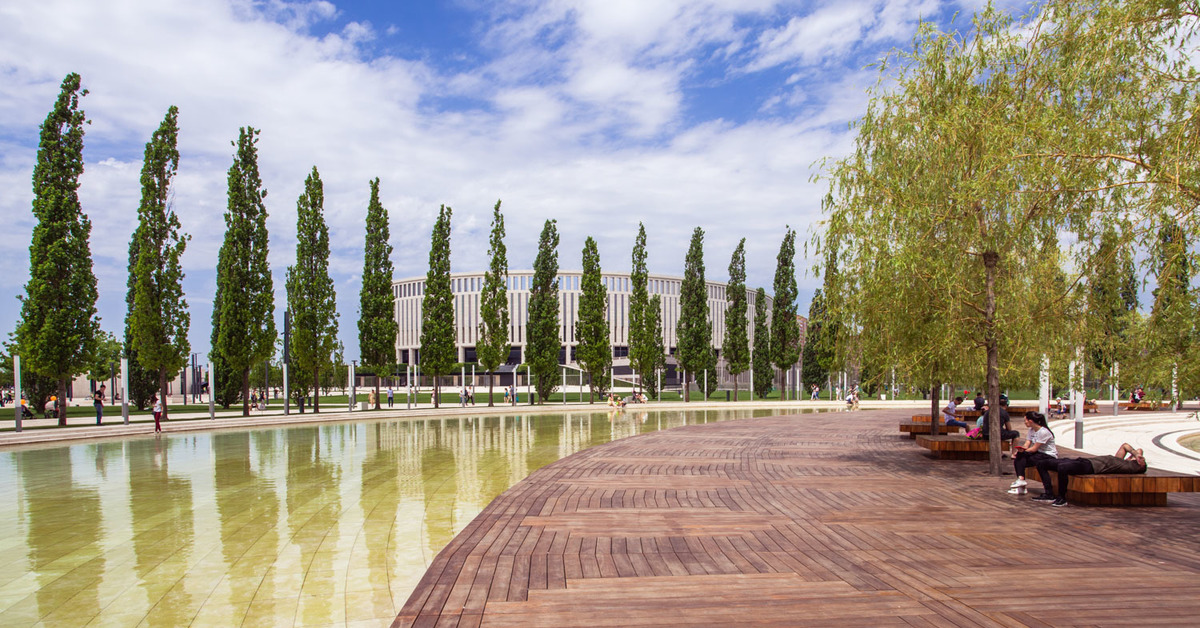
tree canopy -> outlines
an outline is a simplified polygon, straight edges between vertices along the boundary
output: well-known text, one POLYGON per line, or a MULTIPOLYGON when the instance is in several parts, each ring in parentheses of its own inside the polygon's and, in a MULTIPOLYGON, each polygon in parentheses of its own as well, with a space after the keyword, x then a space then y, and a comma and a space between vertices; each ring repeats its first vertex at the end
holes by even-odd
MULTIPOLYGON (((492 230, 489 239, 489 268, 485 272, 480 298, 480 309, 479 338, 476 348, 478 361, 483 368, 490 373, 507 360, 511 350, 509 331, 510 320, 507 291, 508 268, 507 251, 504 241, 505 235, 504 218, 501 212, 501 201, 497 200, 493 210, 492 230)), ((494 377, 489 377, 488 406, 493 406, 494 377)))
POLYGON ((745 252, 745 238, 742 238, 732 255, 729 267, 729 280, 726 296, 727 304, 725 323, 725 334, 722 347, 728 371, 734 376, 734 400, 738 398, 738 375, 746 371, 750 365, 750 359, 747 312, 748 306, 746 285, 745 252))
POLYGON ((684 384, 684 401, 690 398, 689 380, 693 380, 713 363, 712 332, 709 316, 708 289, 705 279, 705 269, 703 255, 704 229, 695 227, 685 260, 684 275, 680 291, 680 313, 677 328, 678 343, 677 356, 680 365, 686 372, 684 384))
POLYGON ((379 409, 379 373, 388 371, 396 362, 396 342, 398 328, 395 316, 392 284, 394 271, 391 256, 394 249, 391 245, 388 213, 379 199, 379 177, 369 183, 370 193, 365 224, 364 254, 358 325, 360 358, 363 365, 376 371, 376 409, 379 409))
POLYGON ((323 215, 323 184, 315 165, 305 181, 304 189, 297 201, 297 239, 295 264, 287 268, 285 280, 289 310, 292 316, 290 347, 291 358, 297 369, 313 378, 313 393, 312 412, 319 413, 320 396, 318 386, 322 369, 330 365, 332 355, 337 346, 338 323, 335 287, 328 270, 330 249, 328 228, 323 215))
MULTIPOLYGON (((58 382, 58 397, 65 399, 68 379, 84 371, 94 349, 99 327, 96 306, 98 295, 89 242, 92 224, 83 212, 78 193, 80 177, 85 169, 82 151, 86 114, 79 107, 81 98, 88 93, 81 88, 81 76, 72 72, 64 78, 56 102, 40 128, 39 147, 32 177, 33 193, 32 210, 35 220, 30 246, 30 278, 21 297, 21 312, 15 335, 16 353, 22 357, 22 367, 58 382)), ((66 404, 59 404, 59 425, 66 425, 66 404)))
POLYGON ((450 261, 450 245, 452 208, 442 205, 432 231, 429 264, 422 303, 422 322, 420 342, 420 365, 422 373, 434 377, 434 406, 440 406, 440 378, 450 373, 457 360, 456 337, 450 261))
POLYGON ((526 360, 535 378, 535 385, 540 404, 558 387, 559 354, 561 349, 558 312, 559 308, 557 274, 559 269, 557 248, 559 239, 555 220, 547 220, 539 237, 538 251, 534 264, 534 271, 528 304, 529 319, 527 330, 526 360))
POLYGON ((166 401, 169 379, 186 365, 190 349, 188 338, 190 318, 182 288, 183 272, 180 260, 190 237, 181 233, 181 226, 170 202, 170 185, 178 169, 178 109, 172 106, 146 146, 143 169, 141 174, 142 196, 138 211, 138 226, 135 231, 137 258, 133 281, 134 306, 130 314, 133 345, 139 362, 144 368, 157 371, 159 393, 164 401, 162 405, 162 419, 167 421, 169 410, 166 401))
POLYGON ((578 342, 577 359, 583 371, 588 374, 590 393, 589 402, 594 401, 595 392, 599 390, 602 394, 607 388, 606 374, 612 363, 613 357, 606 314, 608 303, 607 290, 602 280, 599 254, 597 245, 593 237, 587 237, 582 253, 582 279, 575 333, 578 342))

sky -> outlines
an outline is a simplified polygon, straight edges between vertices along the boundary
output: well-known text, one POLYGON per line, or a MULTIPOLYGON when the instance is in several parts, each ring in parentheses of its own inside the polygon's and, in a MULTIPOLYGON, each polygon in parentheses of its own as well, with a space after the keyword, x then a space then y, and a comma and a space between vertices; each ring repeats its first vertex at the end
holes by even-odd
MULTIPOLYGON (((921 18, 964 29, 982 1, 894 0, 775 1, 771 0, 401 0, 396 2, 248 0, 0 0, 0 216, 6 231, 0 289, 0 333, 15 329, 28 276, 28 245, 33 227, 31 179, 40 125, 51 108, 66 74, 77 71, 89 93, 81 102, 87 118, 80 202, 93 224, 91 242, 102 330, 123 335, 128 245, 136 220, 144 146, 172 104, 179 107, 181 161, 171 200, 190 241, 183 260, 192 352, 208 352, 217 255, 223 236, 227 176, 240 126, 260 129, 259 164, 265 189, 277 320, 285 308, 284 272, 295 260, 296 202, 314 165, 323 180, 341 339, 347 360, 358 358, 357 321, 369 180, 381 178, 381 201, 389 213, 396 279, 425 275, 432 227, 440 205, 452 206, 451 271, 485 270, 492 208, 501 199, 510 269, 530 269, 545 220, 558 221, 560 269, 579 269, 584 240, 595 237, 605 271, 628 272, 638 222, 646 224, 649 271, 680 276, 692 230, 704 229, 706 278, 724 282, 733 249, 746 238, 748 286, 770 291, 785 227, 799 232, 796 262, 802 314, 821 281, 804 246, 820 228, 823 160, 843 157, 853 148, 852 122, 864 113, 879 61, 889 50, 908 48, 921 18)), ((1019 11, 1025 3, 1012 0, 1000 6, 1019 11)))

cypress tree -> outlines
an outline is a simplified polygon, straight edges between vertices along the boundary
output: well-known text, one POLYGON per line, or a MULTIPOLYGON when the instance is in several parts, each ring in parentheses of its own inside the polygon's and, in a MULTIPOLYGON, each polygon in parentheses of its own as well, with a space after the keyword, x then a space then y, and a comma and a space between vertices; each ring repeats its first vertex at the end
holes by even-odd
POLYGON ((766 305, 766 297, 765 290, 761 287, 756 290, 755 303, 755 309, 754 332, 752 361, 754 393, 760 398, 766 398, 771 390, 773 373, 771 365, 771 333, 766 305))
POLYGON ((666 350, 662 326, 662 314, 661 295, 655 294, 650 299, 644 311, 644 319, 642 337, 642 351, 639 355, 639 372, 645 387, 649 387, 654 396, 658 395, 658 382, 655 374, 666 366, 666 350))
POLYGON ((135 305, 135 294, 137 271, 139 234, 136 228, 130 239, 127 273, 126 309, 123 345, 124 354, 128 359, 128 400, 139 410, 146 410, 151 396, 157 388, 158 376, 155 371, 142 367, 133 339, 133 313, 135 305))
POLYGON ((579 298, 579 316, 575 331, 578 341, 577 358, 582 368, 588 375, 590 392, 589 403, 593 402, 597 387, 603 393, 607 388, 604 376, 612 364, 612 352, 606 314, 608 296, 601 277, 600 261, 597 244, 592 237, 587 237, 582 253, 582 267, 581 294, 579 298))
POLYGON ((480 297, 480 311, 479 338, 476 349, 478 362, 489 374, 489 386, 488 405, 493 407, 494 370, 507 359, 511 351, 509 339, 509 315, 507 295, 508 262, 504 241, 505 234, 504 219, 500 209, 502 201, 498 200, 494 207, 489 253, 490 260, 489 269, 485 272, 483 286, 480 297))
POLYGON ((396 362, 396 339, 398 330, 394 310, 394 299, 392 291, 393 270, 388 213, 379 200, 379 177, 370 182, 370 198, 367 210, 364 255, 358 326, 360 351, 360 357, 364 365, 375 370, 376 409, 380 408, 380 386, 379 373, 389 371, 396 362))
POLYGON ((440 407, 440 377, 450 374, 457 357, 453 298, 450 274, 450 241, 452 208, 442 205, 432 232, 428 271, 422 305, 422 320, 420 364, 423 373, 434 377, 434 406, 440 407))
POLYGON ((697 372, 701 372, 710 366, 712 354, 711 331, 703 255, 703 243, 704 231, 699 227, 695 227, 685 262, 684 275, 680 296, 680 315, 678 325, 678 335, 679 343, 677 353, 680 366, 687 372, 684 384, 684 399, 688 402, 690 395, 689 381, 694 380, 697 372))
POLYGON ((536 388, 540 403, 544 403, 547 398, 557 387, 558 356, 560 351, 558 284, 556 278, 558 272, 557 251, 559 237, 554 220, 547 220, 540 235, 538 253, 535 259, 533 276, 528 305, 529 311, 527 354, 526 360, 536 378, 536 388))
POLYGON ((797 319, 796 301, 798 294, 794 262, 796 232, 787 227, 777 259, 777 266, 774 282, 774 296, 771 333, 771 357, 776 367, 782 371, 790 368, 798 361, 800 353, 799 325, 797 319))
POLYGON ((134 307, 131 315, 132 341, 141 365, 148 370, 157 370, 158 386, 163 402, 162 419, 168 420, 167 386, 170 377, 185 366, 190 347, 188 336, 190 319, 181 284, 184 274, 179 262, 190 236, 180 233, 181 225, 169 202, 169 186, 178 169, 179 153, 177 148, 178 126, 178 108, 171 106, 160 126, 146 145, 143 170, 141 174, 142 196, 138 211, 139 224, 135 232, 137 255, 134 284, 134 307))
MULTIPOLYGON (((84 370, 94 349, 99 326, 96 316, 97 289, 89 243, 91 222, 83 212, 78 196, 79 178, 85 168, 82 155, 85 114, 79 107, 79 99, 86 94, 78 74, 71 73, 64 78, 56 103, 41 126, 38 154, 32 177, 33 193, 32 211, 37 222, 33 229, 30 247, 30 278, 21 301, 21 316, 16 329, 16 343, 25 366, 35 373, 58 382, 58 397, 65 400, 68 380, 84 370)), ((59 405, 58 424, 66 425, 66 403, 59 405)))
POLYGON ((739 388, 737 376, 750 367, 747 311, 748 307, 745 283, 746 276, 745 265, 744 237, 733 253, 729 268, 729 282, 726 295, 727 303, 725 335, 723 342, 724 354, 728 371, 734 375, 734 400, 738 399, 739 388))
MULTIPOLYGON (((239 132, 233 163, 228 172, 228 201, 225 216, 226 232, 218 257, 216 294, 214 298, 214 350, 221 358, 213 360, 214 368, 222 362, 231 379, 240 374, 240 382, 243 416, 249 416, 249 371, 251 366, 266 359, 273 353, 275 339, 273 285, 268 260, 267 212, 264 201, 268 191, 263 189, 257 163, 257 129, 242 127, 239 132)), ((218 375, 216 384, 220 384, 222 375, 218 375)))
POLYGON ((288 305, 292 318, 291 357, 298 369, 312 376, 314 386, 312 410, 319 414, 319 381, 322 368, 329 366, 332 354, 337 345, 338 325, 335 288, 328 272, 329 246, 328 228, 323 216, 323 184, 315 165, 305 182, 305 188, 297 202, 297 232, 296 263, 286 270, 286 285, 288 305))
POLYGON ((661 334, 659 334, 660 341, 656 344, 652 318, 657 309, 652 312, 648 287, 646 236, 644 224, 640 223, 632 253, 631 282, 631 294, 629 304, 629 357, 631 365, 638 374, 640 382, 643 388, 661 360, 661 334))

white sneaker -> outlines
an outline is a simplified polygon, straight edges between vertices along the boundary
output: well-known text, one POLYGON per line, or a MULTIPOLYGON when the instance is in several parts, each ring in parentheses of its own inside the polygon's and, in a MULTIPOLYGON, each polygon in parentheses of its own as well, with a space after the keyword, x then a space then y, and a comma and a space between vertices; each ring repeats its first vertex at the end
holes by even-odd
POLYGON ((1019 478, 1010 484, 1010 488, 1023 488, 1027 486, 1026 480, 1019 478))
POLYGON ((1023 485, 1019 487, 1014 487, 1009 489, 1008 492, 1009 494, 1020 495, 1026 494, 1027 490, 1023 485))

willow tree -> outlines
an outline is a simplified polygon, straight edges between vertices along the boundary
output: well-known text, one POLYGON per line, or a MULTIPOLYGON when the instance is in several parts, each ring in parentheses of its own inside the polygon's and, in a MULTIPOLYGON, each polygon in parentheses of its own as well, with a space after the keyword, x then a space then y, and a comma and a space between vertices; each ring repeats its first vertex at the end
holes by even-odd
POLYGON ((168 420, 167 394, 169 378, 185 366, 190 349, 188 338, 190 319, 181 284, 184 276, 180 261, 189 237, 181 233, 181 225, 170 203, 170 184, 178 169, 179 153, 177 148, 178 126, 178 109, 172 106, 146 146, 141 178, 142 193, 135 236, 138 256, 134 273, 134 307, 130 313, 133 345, 138 361, 144 368, 157 371, 163 419, 168 420))
POLYGON ((596 390, 603 392, 607 389, 605 374, 612 364, 613 357, 606 314, 608 303, 607 291, 602 279, 599 253, 595 240, 590 236, 586 239, 582 254, 582 268, 581 287, 575 333, 578 341, 577 358, 584 372, 588 374, 590 395, 589 403, 593 402, 596 390))
POLYGON ((558 358, 561 348, 559 325, 559 306, 557 276, 559 267, 557 249, 559 238, 555 220, 547 220, 539 238, 538 252, 534 264, 534 273, 529 291, 526 360, 535 378, 535 385, 540 403, 544 403, 548 397, 557 387, 558 358))
POLYGON ((329 275, 329 231, 323 215, 323 184, 315 165, 305 180, 304 189, 297 201, 296 262, 287 269, 285 281, 292 326, 290 345, 291 358, 299 371, 311 375, 313 383, 313 413, 319 413, 319 387, 321 370, 330 366, 332 355, 337 346, 338 323, 335 286, 329 275))
POLYGON ((499 199, 494 207, 491 233, 489 240, 489 269, 485 271, 480 298, 480 321, 478 330, 477 357, 480 364, 490 374, 488 402, 489 407, 493 406, 494 370, 506 361, 511 351, 509 331, 510 318, 508 305, 507 288, 508 270, 507 251, 504 241, 505 233, 504 218, 500 210, 501 204, 499 199))
POLYGON ((1170 383, 1171 400, 1177 412, 1180 404, 1180 392, 1179 370, 1194 341, 1196 321, 1196 298, 1192 283, 1196 273, 1196 266, 1189 253, 1184 231, 1179 225, 1167 224, 1161 229, 1156 247, 1152 251, 1152 261, 1156 284, 1153 293, 1153 305, 1148 322, 1149 356, 1147 361, 1153 382, 1170 383))
POLYGON ((432 231, 429 264, 422 303, 422 314, 420 344, 420 365, 422 372, 434 378, 434 407, 440 407, 440 378, 451 372, 457 358, 453 294, 450 273, 450 243, 452 208, 442 205, 432 231))
POLYGON ((1138 307, 1138 286, 1134 263, 1134 248, 1131 243, 1120 238, 1116 228, 1110 227, 1102 231, 1098 239, 1086 243, 1085 263, 1087 270, 1087 315, 1089 367, 1098 372, 1105 378, 1112 377, 1110 383, 1116 384, 1118 380, 1113 370, 1130 355, 1130 328, 1133 323, 1133 316, 1138 307))
MULTIPOLYGON (((79 107, 80 98, 85 95, 79 74, 71 73, 65 77, 54 106, 41 126, 39 145, 32 178, 33 190, 32 212, 36 221, 30 243, 29 281, 26 285, 15 335, 16 352, 22 357, 24 366, 41 376, 58 382, 57 397, 65 400, 68 380, 84 370, 94 348, 100 322, 96 317, 97 284, 93 270, 89 242, 91 222, 83 212, 78 194, 79 180, 84 168, 82 152, 86 115, 79 107)), ((59 405, 58 424, 66 426, 66 403, 59 405)))
POLYGON ((745 262, 745 238, 742 238, 732 255, 729 267, 729 280, 726 296, 727 303, 725 333, 722 347, 728 371, 734 376, 734 401, 738 400, 739 390, 738 376, 749 368, 750 364, 747 311, 748 307, 747 296, 745 262))
POLYGON ((369 183, 370 193, 365 224, 364 254, 358 325, 360 357, 364 365, 375 371, 376 410, 380 408, 380 372, 387 372, 396 362, 396 340, 398 329, 394 311, 394 299, 392 290, 393 270, 388 213, 379 200, 379 177, 369 183))

